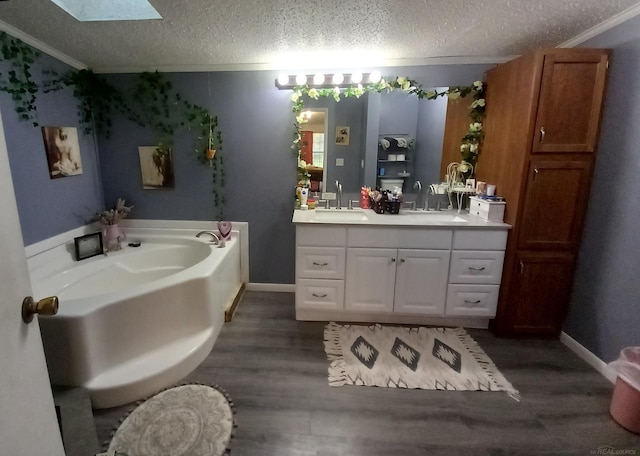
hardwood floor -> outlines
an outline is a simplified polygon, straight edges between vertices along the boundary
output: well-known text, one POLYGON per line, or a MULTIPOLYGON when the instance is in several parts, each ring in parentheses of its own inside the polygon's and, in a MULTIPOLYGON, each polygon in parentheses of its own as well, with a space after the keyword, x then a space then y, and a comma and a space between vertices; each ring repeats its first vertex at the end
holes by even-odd
MULTIPOLYGON (((523 397, 518 403, 501 392, 454 392, 347 386, 336 388, 327 385, 327 361, 323 345, 323 323, 294 321, 294 294, 246 291, 232 322, 226 323, 210 355, 184 382, 219 383, 236 403, 238 424, 232 444, 232 456, 305 456, 318 455, 327 456, 550 455, 640 454, 640 437, 623 429, 608 414, 612 385, 558 341, 498 339, 485 330, 468 330, 523 397), (598 452, 599 447, 636 451, 626 453, 598 452)), ((93 411, 100 441, 108 439, 118 420, 131 406, 93 411)))

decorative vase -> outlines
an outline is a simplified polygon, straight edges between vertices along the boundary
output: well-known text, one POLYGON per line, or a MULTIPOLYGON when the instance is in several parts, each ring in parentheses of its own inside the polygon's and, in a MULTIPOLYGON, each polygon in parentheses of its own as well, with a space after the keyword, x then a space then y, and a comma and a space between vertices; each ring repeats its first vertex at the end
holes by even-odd
POLYGON ((229 240, 231 236, 232 223, 227 221, 218 221, 217 224, 219 235, 221 240, 229 240))
POLYGON ((115 251, 121 249, 120 241, 125 239, 125 235, 121 231, 118 224, 114 224, 110 225, 106 225, 103 231, 103 236, 105 241, 106 251, 115 251))

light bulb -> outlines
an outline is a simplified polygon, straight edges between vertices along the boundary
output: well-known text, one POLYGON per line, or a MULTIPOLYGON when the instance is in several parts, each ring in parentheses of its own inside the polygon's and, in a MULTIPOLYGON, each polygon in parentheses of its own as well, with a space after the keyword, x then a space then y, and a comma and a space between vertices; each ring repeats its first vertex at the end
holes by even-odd
POLYGON ((353 72, 351 76, 351 82, 355 84, 357 84, 361 82, 362 80, 362 73, 360 72, 353 72))
POLYGON ((325 75, 321 73, 318 73, 314 75, 313 81, 314 85, 321 85, 324 83, 325 79, 325 75))
POLYGON ((382 77, 381 72, 376 70, 377 71, 374 71, 370 74, 369 79, 371 83, 376 83, 380 81, 382 77))
POLYGON ((289 82, 289 77, 287 74, 281 73, 283 74, 279 74, 277 80, 279 85, 284 86, 288 84, 289 82))
POLYGON ((302 85, 306 84, 307 80, 307 76, 303 74, 298 74, 296 77, 296 84, 298 85, 302 85))
POLYGON ((344 80, 344 77, 342 73, 336 73, 333 75, 332 82, 333 84, 338 85, 342 84, 344 80))

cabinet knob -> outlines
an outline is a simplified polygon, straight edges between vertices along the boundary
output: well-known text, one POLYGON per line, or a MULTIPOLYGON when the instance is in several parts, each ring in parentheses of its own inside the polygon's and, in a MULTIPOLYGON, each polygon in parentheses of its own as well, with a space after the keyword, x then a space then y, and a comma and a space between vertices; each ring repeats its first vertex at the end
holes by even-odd
POLYGON ((314 293, 312 293, 313 296, 317 298, 323 298, 327 297, 327 294, 323 294, 321 295, 314 293))
POLYGON ((391 262, 394 263, 392 262, 396 262, 396 258, 391 258, 391 262))
POLYGON ((401 260, 401 263, 405 263, 406 259, 405 261, 405 258, 401 258, 400 262, 401 260))
POLYGON ((313 262, 313 265, 318 266, 319 266, 323 267, 328 265, 329 264, 325 262, 323 263, 313 262))
POLYGON ((481 303, 481 300, 474 300, 476 301, 466 300, 465 298, 464 302, 467 304, 477 304, 481 303))
POLYGON ((468 267, 469 270, 474 271, 482 271, 486 269, 485 267, 475 267, 472 266, 468 267))

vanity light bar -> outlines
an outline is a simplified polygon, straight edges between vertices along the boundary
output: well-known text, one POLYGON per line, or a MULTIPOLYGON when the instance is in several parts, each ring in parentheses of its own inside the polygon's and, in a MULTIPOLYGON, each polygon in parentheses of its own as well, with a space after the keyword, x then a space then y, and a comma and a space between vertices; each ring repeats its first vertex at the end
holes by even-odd
POLYGON ((361 83, 378 83, 381 79, 381 74, 378 70, 370 73, 362 73, 358 72, 350 73, 326 73, 289 75, 285 74, 280 74, 275 82, 277 88, 283 90, 293 89, 295 86, 308 85, 313 88, 329 88, 354 86, 361 83))

